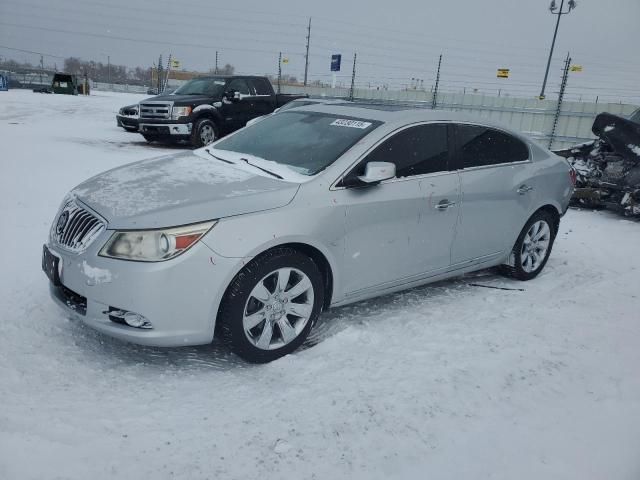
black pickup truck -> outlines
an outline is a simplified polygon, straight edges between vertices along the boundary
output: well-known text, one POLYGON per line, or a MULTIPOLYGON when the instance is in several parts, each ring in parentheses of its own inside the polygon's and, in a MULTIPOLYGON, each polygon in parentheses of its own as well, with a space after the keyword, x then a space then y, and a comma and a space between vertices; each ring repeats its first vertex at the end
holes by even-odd
POLYGON ((169 95, 161 95, 142 101, 139 105, 139 131, 147 141, 159 141, 163 142, 188 141, 196 148, 209 144, 222 136, 243 127, 252 118, 268 114, 292 100, 305 97, 305 95, 276 94, 268 78, 257 76, 212 76, 193 79, 186 83, 169 95))

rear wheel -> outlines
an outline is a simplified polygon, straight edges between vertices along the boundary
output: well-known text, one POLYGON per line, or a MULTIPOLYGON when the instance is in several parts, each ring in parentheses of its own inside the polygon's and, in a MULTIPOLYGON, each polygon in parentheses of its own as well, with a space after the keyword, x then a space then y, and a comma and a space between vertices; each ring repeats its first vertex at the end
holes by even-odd
POLYGON ((552 249, 556 234, 556 223, 554 217, 549 212, 543 211, 539 211, 531 217, 521 232, 514 246, 510 256, 509 264, 500 266, 500 271, 506 275, 523 281, 535 278, 542 270, 546 264, 552 249))
POLYGON ((257 363, 269 362, 296 350, 306 339, 322 308, 324 297, 322 275, 312 259, 291 248, 276 248, 253 260, 236 276, 228 288, 221 305, 218 319, 225 339, 230 344, 233 351, 246 360, 257 363))
POLYGON ((155 136, 146 134, 142 134, 142 135, 146 141, 150 143, 154 141, 156 141, 159 139, 155 136))

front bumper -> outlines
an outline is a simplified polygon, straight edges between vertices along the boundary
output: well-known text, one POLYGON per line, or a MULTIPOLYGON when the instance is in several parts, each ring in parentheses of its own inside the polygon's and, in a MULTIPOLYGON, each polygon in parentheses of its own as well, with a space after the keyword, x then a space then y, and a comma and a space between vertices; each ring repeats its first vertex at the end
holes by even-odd
POLYGON ((175 135, 182 136, 187 136, 191 134, 192 127, 192 123, 161 123, 163 124, 155 123, 139 123, 139 132, 148 135, 171 136, 175 135))
POLYGON ((217 310, 226 287, 242 265, 241 259, 232 259, 219 256, 200 241, 184 254, 168 261, 154 263, 136 262, 100 257, 96 254, 112 232, 107 230, 100 235, 87 251, 80 254, 72 254, 50 243, 47 247, 61 259, 60 277, 63 287, 57 287, 50 283, 50 292, 53 299, 68 315, 109 336, 139 344, 154 346, 178 346, 208 344, 213 340, 217 310), (110 319, 109 311, 115 309, 130 311, 143 316, 151 322, 152 329, 134 328, 110 319))

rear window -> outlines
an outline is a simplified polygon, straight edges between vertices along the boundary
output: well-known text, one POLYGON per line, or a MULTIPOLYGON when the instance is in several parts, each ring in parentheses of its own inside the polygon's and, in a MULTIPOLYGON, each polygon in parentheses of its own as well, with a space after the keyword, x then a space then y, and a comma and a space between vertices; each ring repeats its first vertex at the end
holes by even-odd
POLYGON ((252 85, 257 95, 270 95, 273 93, 273 89, 266 78, 253 78, 248 80, 252 85))
POLYGON ((493 165, 524 161, 529 158, 529 150, 524 142, 506 133, 488 127, 471 125, 457 125, 456 130, 457 142, 459 146, 462 168, 493 165))
POLYGON ((216 149, 248 154, 289 166, 304 175, 313 175, 330 165, 357 142, 382 123, 378 121, 313 112, 291 110, 271 116, 220 141, 215 145, 216 149))

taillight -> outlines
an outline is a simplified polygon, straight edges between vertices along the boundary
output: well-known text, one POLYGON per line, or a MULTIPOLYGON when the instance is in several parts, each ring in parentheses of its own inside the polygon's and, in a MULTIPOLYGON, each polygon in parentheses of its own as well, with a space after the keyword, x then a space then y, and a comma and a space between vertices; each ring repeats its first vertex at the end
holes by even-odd
POLYGON ((576 170, 572 167, 571 166, 569 173, 571 184, 575 187, 577 180, 577 174, 576 170))

